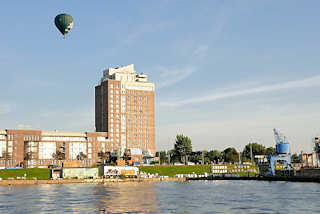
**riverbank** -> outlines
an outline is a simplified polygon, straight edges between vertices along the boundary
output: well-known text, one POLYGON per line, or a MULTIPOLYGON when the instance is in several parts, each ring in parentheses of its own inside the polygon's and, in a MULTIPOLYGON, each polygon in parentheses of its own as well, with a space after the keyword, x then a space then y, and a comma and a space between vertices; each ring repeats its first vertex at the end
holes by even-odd
POLYGON ((224 177, 212 176, 208 176, 210 177, 200 178, 188 178, 185 180, 191 180, 189 181, 196 180, 246 180, 265 181, 278 181, 297 182, 313 182, 320 183, 320 177, 311 177, 293 176, 276 176, 268 177, 270 176, 262 177, 224 177))
POLYGON ((171 181, 186 181, 186 178, 172 178, 168 177, 170 178, 137 178, 111 179, 70 179, 50 180, 36 180, 38 179, 30 180, 4 180, 0 181, 0 186, 9 185, 25 185, 44 184, 65 184, 82 183, 86 184, 90 183, 94 184, 115 183, 136 182, 150 182, 171 181))
POLYGON ((155 165, 153 166, 140 166, 138 167, 140 171, 141 172, 153 174, 157 174, 160 176, 166 176, 173 177, 178 174, 191 174, 196 173, 194 174, 200 175, 206 173, 210 173, 210 165, 178 165, 180 166, 172 165, 155 165))

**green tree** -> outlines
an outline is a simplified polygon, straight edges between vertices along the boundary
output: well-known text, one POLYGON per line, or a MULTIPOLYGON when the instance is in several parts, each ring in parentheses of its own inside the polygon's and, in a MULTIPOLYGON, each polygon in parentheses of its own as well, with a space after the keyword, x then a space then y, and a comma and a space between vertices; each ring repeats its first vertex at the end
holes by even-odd
POLYGON ((101 151, 99 153, 98 151, 98 156, 100 159, 101 164, 105 164, 107 161, 107 164, 110 160, 110 153, 101 151))
POLYGON ((238 162, 239 158, 239 154, 235 148, 231 147, 230 147, 226 149, 225 149, 222 154, 222 156, 224 160, 224 162, 238 162))
POLYGON ((201 152, 202 153, 201 151, 196 151, 198 152, 192 152, 189 154, 189 158, 188 158, 190 162, 192 162, 196 164, 201 163, 202 156, 201 152))
POLYGON ((166 151, 161 151, 160 154, 160 162, 163 163, 168 163, 168 159, 166 151))
POLYGON ((220 151, 216 150, 212 150, 208 152, 207 156, 211 162, 213 162, 217 163, 222 160, 222 155, 220 151))
POLYGON ((246 145, 243 151, 243 157, 244 157, 251 160, 251 148, 250 148, 252 145, 252 151, 253 159, 255 155, 265 155, 266 153, 266 149, 264 145, 256 143, 250 143, 246 145))
POLYGON ((186 165, 187 159, 187 155, 188 155, 192 152, 192 148, 191 139, 188 137, 181 134, 182 135, 177 135, 176 138, 174 148, 175 156, 180 158, 180 161, 185 163, 186 165))
POLYGON ((292 154, 291 158, 291 162, 294 163, 300 163, 301 162, 299 156, 295 153, 293 154, 292 154))
POLYGON ((62 152, 58 150, 57 149, 56 153, 53 153, 52 156, 54 159, 59 160, 65 160, 65 153, 62 152))
POLYGON ((77 155, 76 159, 77 157, 77 160, 83 160, 87 158, 87 156, 82 152, 81 152, 77 155))
POLYGON ((126 162, 129 160, 131 160, 131 150, 129 149, 125 149, 124 156, 125 157, 123 157, 126 162))
POLYGON ((273 147, 268 147, 266 150, 266 155, 275 154, 276 152, 275 148, 273 147))

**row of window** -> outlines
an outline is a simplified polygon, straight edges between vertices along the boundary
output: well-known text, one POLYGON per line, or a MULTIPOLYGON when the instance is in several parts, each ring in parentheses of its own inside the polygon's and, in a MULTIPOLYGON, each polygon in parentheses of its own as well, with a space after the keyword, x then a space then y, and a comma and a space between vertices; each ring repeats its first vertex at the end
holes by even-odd
POLYGON ((42 137, 42 141, 86 141, 86 138, 84 137, 42 137))
MULTIPOLYGON (((47 165, 49 164, 61 166, 63 161, 59 160, 39 160, 39 165, 47 165)), ((81 162, 83 165, 87 165, 88 166, 92 165, 93 161, 91 160, 81 160, 81 162)))
POLYGON ((127 89, 127 94, 136 95, 144 95, 148 93, 149 93, 149 91, 145 91, 141 90, 141 87, 140 90, 127 89))
MULTIPOLYGON (((110 99, 110 103, 113 104, 114 103, 113 99, 110 99)), ((116 100, 116 104, 119 104, 121 102, 118 100, 116 100)))
POLYGON ((115 100, 119 100, 120 95, 119 97, 119 95, 115 95, 115 96, 113 94, 110 94, 110 98, 114 99, 113 98, 115 97, 117 99, 115 100))
MULTIPOLYGON (((115 84, 115 89, 116 88, 119 88, 119 84, 115 84)), ((111 83, 110 86, 110 88, 113 88, 114 86, 114 84, 111 83)))
POLYGON ((40 141, 40 136, 38 135, 25 135, 24 137, 24 141, 40 141))
POLYGON ((149 96, 127 96, 128 101, 129 100, 134 99, 132 100, 137 100, 137 99, 141 101, 150 99, 147 97, 149 96))
POLYGON ((110 118, 115 118, 113 117, 117 118, 120 118, 120 114, 110 114, 110 118))
MULTIPOLYGON (((119 94, 119 90, 115 90, 115 94, 119 94)), ((114 92, 114 90, 110 90, 110 94, 113 94, 114 92)))
POLYGON ((133 114, 128 114, 128 117, 127 115, 128 119, 140 119, 138 118, 143 119, 143 118, 146 119, 151 118, 151 117, 147 115, 143 115, 139 114, 141 115, 133 114))
POLYGON ((12 166, 13 164, 13 160, 0 160, 1 165, 4 166, 5 166, 6 161, 8 166, 12 166))

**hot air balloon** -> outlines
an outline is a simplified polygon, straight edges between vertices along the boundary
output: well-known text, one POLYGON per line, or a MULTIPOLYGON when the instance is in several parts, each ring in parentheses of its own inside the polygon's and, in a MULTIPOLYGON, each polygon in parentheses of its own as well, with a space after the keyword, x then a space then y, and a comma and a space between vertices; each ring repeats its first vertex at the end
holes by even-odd
POLYGON ((72 16, 71 16, 67 14, 60 14, 56 16, 54 21, 56 26, 63 35, 65 39, 67 33, 72 29, 74 22, 72 16))

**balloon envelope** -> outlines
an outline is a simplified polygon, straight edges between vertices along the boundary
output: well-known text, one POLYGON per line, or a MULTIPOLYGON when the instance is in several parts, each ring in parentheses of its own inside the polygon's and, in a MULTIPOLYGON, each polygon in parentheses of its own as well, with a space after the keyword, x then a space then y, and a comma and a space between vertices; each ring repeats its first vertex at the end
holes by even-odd
POLYGON ((58 29, 64 36, 65 37, 68 32, 72 29, 74 22, 73 17, 67 14, 60 14, 55 17, 55 24, 58 29))

